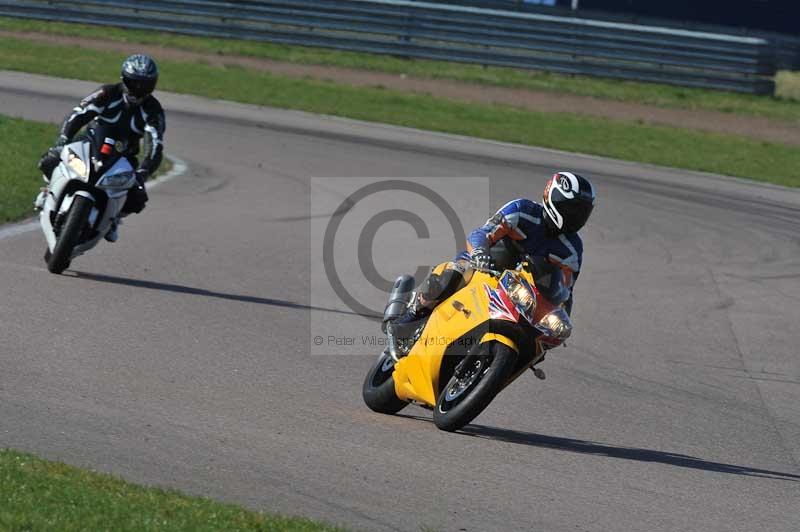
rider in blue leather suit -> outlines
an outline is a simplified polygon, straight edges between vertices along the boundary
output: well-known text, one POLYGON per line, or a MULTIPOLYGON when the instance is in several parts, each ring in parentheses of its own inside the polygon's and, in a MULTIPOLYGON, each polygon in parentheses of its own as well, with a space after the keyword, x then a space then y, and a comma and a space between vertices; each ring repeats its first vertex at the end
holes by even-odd
POLYGON ((595 203, 595 190, 590 181, 582 176, 569 172, 558 172, 550 179, 545 187, 541 204, 527 199, 515 199, 506 204, 482 226, 473 231, 468 238, 467 249, 456 257, 454 261, 438 265, 417 288, 417 297, 409 306, 408 311, 395 322, 399 325, 410 324, 426 318, 436 305, 463 287, 469 267, 498 269, 495 257, 499 246, 511 252, 512 260, 505 264, 499 264, 500 268, 510 268, 526 254, 531 256, 540 267, 563 273, 563 285, 571 291, 565 305, 567 312, 572 312, 572 289, 581 269, 583 254, 582 240, 577 232, 587 222, 595 203))

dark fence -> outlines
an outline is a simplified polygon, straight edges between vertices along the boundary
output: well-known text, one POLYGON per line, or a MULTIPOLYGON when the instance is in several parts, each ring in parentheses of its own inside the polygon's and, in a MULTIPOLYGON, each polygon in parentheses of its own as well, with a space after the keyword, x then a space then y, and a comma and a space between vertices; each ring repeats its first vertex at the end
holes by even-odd
POLYGON ((734 27, 741 27, 792 34, 796 34, 800 28, 800 6, 796 0, 672 0, 665 1, 641 0, 579 0, 579 9, 618 13, 623 12, 646 17, 668 18, 734 27))
POLYGON ((399 0, 305 0, 283 1, 148 0, 134 2, 118 0, 83 0, 79 2, 52 0, 0 0, 0 15, 168 31, 193 35, 247 39, 394 55, 403 57, 434 59, 664 83, 763 94, 774 94, 775 52, 764 39, 528 13, 399 0))
POLYGON ((770 42, 776 53, 777 69, 800 70, 800 3, 796 0, 749 0, 745 4, 728 0, 688 0, 664 2, 655 2, 651 0, 578 0, 578 10, 571 10, 572 0, 559 0, 553 3, 533 2, 529 0, 447 0, 446 4, 457 4, 483 8, 508 10, 623 23, 681 29, 695 31, 762 38, 770 42))

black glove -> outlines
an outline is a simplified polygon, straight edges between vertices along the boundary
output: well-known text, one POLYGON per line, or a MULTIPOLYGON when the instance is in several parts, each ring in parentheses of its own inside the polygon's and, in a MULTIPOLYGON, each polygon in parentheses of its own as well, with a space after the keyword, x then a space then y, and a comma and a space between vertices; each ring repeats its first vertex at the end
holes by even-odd
POLYGON ((475 248, 471 253, 470 260, 471 264, 477 269, 487 269, 496 270, 497 268, 494 260, 488 251, 482 248, 475 248))
POLYGON ((141 188, 144 188, 144 185, 148 178, 150 174, 147 170, 139 169, 135 171, 135 175, 138 183, 141 188))
POLYGON ((41 171, 48 182, 54 170, 60 164, 60 155, 63 145, 59 146, 58 145, 48 149, 41 157, 37 165, 41 171))
MULTIPOLYGON (((57 160, 60 159, 60 153, 64 146, 68 143, 69 139, 64 135, 60 135, 57 139, 55 144, 46 151, 42 156, 42 160, 53 159, 57 160)), ((41 160, 40 162, 40 168, 41 166, 41 160)))
POLYGON ((63 147, 67 144, 69 140, 66 136, 60 135, 57 139, 55 144, 51 147, 42 155, 42 160, 45 160, 46 158, 55 159, 60 159, 60 154, 63 147))

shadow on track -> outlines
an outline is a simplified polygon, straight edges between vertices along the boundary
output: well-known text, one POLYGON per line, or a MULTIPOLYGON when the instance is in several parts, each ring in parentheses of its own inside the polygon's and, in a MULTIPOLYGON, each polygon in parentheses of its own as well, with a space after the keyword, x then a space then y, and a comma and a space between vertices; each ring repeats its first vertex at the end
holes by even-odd
MULTIPOLYGON (((686 455, 641 448, 617 446, 585 440, 544 435, 521 431, 476 425, 468 425, 459 431, 469 436, 533 447, 546 448, 575 453, 601 456, 643 462, 650 462, 705 471, 766 478, 796 482, 800 482, 800 475, 710 461, 686 455)), ((432 422, 430 419, 420 416, 397 414, 397 416, 417 419, 432 422)))
POLYGON ((285 300, 217 292, 205 289, 175 284, 144 280, 125 278, 121 277, 70 270, 66 275, 72 274, 74 278, 100 282, 123 285, 154 290, 201 296, 233 301, 305 310, 312 310, 373 318, 379 318, 379 316, 360 314, 351 311, 320 307, 285 300))

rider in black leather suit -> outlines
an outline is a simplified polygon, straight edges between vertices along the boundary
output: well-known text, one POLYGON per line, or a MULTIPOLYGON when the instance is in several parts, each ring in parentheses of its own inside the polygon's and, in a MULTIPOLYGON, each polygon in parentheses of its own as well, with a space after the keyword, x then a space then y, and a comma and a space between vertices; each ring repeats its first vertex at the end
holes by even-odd
MULTIPOLYGON (((158 79, 158 67, 150 56, 136 54, 123 61, 120 83, 104 85, 81 101, 64 120, 56 144, 45 153, 38 164, 47 182, 60 161, 60 151, 86 125, 89 131, 99 129, 106 138, 110 137, 136 170, 138 185, 129 190, 126 202, 122 209, 122 216, 143 211, 148 198, 145 188, 145 180, 157 170, 162 160, 165 125, 165 115, 160 103, 152 94, 158 79), (143 138, 145 142, 146 152, 140 164, 137 158, 140 142, 143 138)), ((105 238, 112 242, 118 240, 116 222, 105 238)))

